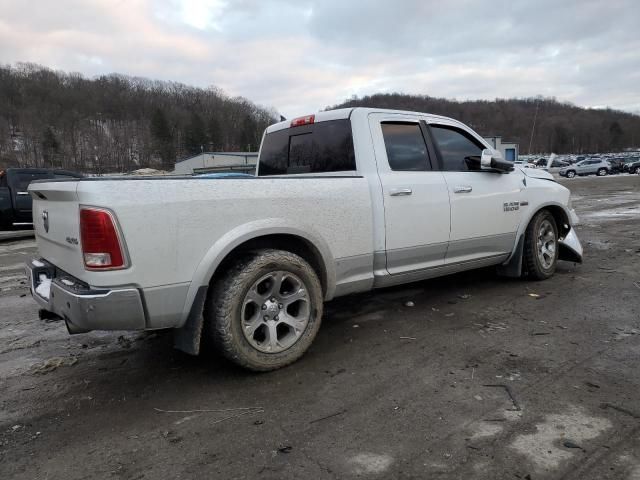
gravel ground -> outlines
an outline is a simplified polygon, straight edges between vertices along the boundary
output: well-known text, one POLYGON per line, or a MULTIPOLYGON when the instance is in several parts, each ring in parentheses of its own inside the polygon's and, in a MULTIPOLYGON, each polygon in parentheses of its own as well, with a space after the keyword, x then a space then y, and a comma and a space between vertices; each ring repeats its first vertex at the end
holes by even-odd
POLYGON ((249 374, 210 356, 193 358, 171 349, 167 334, 94 333, 69 337, 62 323, 38 320, 37 308, 27 294, 21 263, 36 250, 34 240, 0 243, 0 479, 283 478, 575 479, 640 479, 640 175, 562 180, 572 190, 582 223, 577 229, 586 251, 583 266, 562 262, 554 278, 539 283, 502 279, 486 269, 340 299, 328 304, 323 327, 309 354, 289 368, 266 374, 249 374))

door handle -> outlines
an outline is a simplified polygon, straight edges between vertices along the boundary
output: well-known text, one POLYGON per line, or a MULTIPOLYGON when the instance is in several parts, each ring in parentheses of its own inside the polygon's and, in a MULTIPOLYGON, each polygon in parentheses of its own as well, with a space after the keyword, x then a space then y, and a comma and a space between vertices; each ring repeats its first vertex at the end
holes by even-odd
POLYGON ((395 188, 390 190, 390 196, 407 196, 412 194, 412 190, 409 188, 395 188))
POLYGON ((454 187, 454 193, 468 193, 472 192, 472 187, 467 185, 459 185, 454 187))
POLYGON ((30 194, 26 191, 20 191, 15 193, 18 195, 21 196, 27 196, 30 194))

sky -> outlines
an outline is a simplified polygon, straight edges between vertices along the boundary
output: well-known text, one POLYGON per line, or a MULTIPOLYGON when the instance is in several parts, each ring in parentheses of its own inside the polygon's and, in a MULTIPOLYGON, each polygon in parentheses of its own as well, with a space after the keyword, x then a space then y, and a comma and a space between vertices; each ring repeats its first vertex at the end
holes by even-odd
POLYGON ((434 0, 0 0, 0 64, 31 62, 66 71, 79 72, 89 77, 111 73, 175 81, 200 87, 217 86, 231 96, 242 96, 288 117, 308 114, 351 98, 379 92, 400 92, 461 100, 545 96, 587 107, 610 107, 640 114, 640 0, 512 0, 508 1, 434 0))

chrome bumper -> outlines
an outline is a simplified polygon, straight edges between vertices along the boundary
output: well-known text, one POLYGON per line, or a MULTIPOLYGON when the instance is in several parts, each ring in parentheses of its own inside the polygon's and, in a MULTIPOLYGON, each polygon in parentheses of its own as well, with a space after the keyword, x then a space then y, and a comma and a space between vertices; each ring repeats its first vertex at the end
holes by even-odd
POLYGON ((94 330, 141 330, 145 328, 146 321, 141 293, 138 289, 130 287, 113 289, 99 289, 88 286, 76 279, 66 274, 58 275, 58 271, 55 266, 41 259, 26 262, 26 273, 33 298, 42 308, 59 316, 64 319, 69 333, 82 333, 94 330), (48 297, 41 295, 37 290, 41 283, 51 281, 48 297))
POLYGON ((564 238, 559 240, 559 259, 573 262, 582 263, 583 259, 583 249, 573 227, 564 238))

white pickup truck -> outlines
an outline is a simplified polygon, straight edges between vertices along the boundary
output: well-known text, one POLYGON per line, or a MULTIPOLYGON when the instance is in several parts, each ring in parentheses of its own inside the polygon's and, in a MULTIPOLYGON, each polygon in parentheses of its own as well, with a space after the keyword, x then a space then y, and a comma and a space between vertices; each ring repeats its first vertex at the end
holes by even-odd
POLYGON ((70 334, 98 330, 144 330, 174 328, 176 348, 197 355, 206 335, 227 358, 244 367, 261 371, 279 368, 296 360, 309 348, 320 326, 324 302, 338 296, 494 265, 505 275, 541 280, 553 275, 558 260, 582 261, 582 248, 572 227, 577 219, 570 203, 570 192, 544 171, 517 168, 501 158, 477 133, 456 120, 431 114, 363 108, 322 112, 269 126, 263 137, 256 178, 157 177, 153 178, 89 178, 31 183, 34 223, 40 257, 26 264, 33 296, 42 308, 64 319, 70 334))

